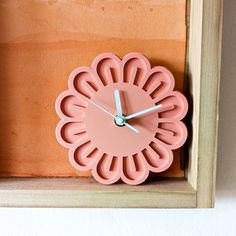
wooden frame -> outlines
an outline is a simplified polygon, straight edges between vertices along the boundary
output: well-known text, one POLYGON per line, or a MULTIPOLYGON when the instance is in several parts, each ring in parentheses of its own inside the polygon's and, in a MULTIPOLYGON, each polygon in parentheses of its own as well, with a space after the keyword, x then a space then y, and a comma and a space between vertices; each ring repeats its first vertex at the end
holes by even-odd
POLYGON ((214 207, 214 202, 217 138, 219 85, 220 75, 221 31, 223 0, 190 0, 188 3, 188 40, 187 61, 186 82, 189 93, 189 100, 192 101, 192 138, 189 150, 189 162, 186 171, 186 179, 166 179, 140 186, 130 187, 123 184, 111 186, 102 186, 89 178, 4 178, 0 179, 0 205, 6 207, 115 207, 158 207, 162 208, 177 207, 214 207))

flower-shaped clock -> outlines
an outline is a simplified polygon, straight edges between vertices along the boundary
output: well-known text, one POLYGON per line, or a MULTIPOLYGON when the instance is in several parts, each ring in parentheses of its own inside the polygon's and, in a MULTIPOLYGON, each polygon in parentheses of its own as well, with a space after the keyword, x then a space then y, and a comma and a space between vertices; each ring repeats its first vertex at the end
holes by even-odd
POLYGON ((79 67, 72 72, 69 78, 68 85, 69 89, 60 94, 56 101, 56 111, 61 120, 56 127, 56 137, 60 144, 69 149, 69 159, 72 165, 81 172, 91 170, 94 178, 102 184, 111 184, 121 180, 126 183, 132 185, 140 184, 146 180, 150 172, 161 172, 169 168, 173 160, 172 150, 178 148, 183 145, 187 137, 187 130, 182 120, 186 114, 188 107, 187 101, 181 93, 173 90, 175 82, 173 75, 166 68, 158 66, 151 68, 149 61, 142 55, 138 53, 129 53, 121 59, 111 53, 103 53, 95 58, 90 67, 79 67))

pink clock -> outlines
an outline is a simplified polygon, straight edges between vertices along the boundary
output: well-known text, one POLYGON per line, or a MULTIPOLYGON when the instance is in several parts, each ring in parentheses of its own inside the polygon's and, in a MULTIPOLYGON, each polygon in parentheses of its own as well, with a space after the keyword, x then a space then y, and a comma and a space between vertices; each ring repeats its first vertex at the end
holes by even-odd
POLYGON ((74 167, 80 171, 86 171, 91 170, 93 177, 102 184, 112 184, 120 180, 131 185, 136 185, 145 181, 151 172, 162 172, 169 168, 173 160, 173 150, 182 146, 187 139, 187 130, 182 120, 188 111, 188 104, 186 98, 179 92, 173 91, 175 82, 174 78, 171 72, 165 68, 159 66, 151 68, 150 64, 146 57, 138 53, 129 53, 121 59, 111 53, 103 53, 95 58, 90 67, 79 67, 71 73, 68 83, 68 89, 60 94, 56 101, 56 111, 61 120, 56 127, 56 138, 61 145, 69 149, 69 160, 74 167))

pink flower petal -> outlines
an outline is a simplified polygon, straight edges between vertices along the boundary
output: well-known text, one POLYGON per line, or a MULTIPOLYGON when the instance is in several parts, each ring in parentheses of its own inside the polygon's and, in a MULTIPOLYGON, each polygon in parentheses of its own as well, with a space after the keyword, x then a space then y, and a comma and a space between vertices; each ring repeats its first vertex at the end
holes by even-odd
POLYGON ((135 53, 129 53, 123 58, 122 63, 122 68, 123 76, 122 80, 123 82, 133 84, 142 87, 146 79, 147 74, 150 69, 150 64, 146 57, 142 56, 141 54, 135 53))
POLYGON ((57 138, 61 145, 65 146, 66 147, 70 147, 76 143, 77 143, 82 139, 87 136, 87 135, 84 122, 78 122, 74 119, 75 120, 71 119, 70 121, 67 120, 63 120, 58 123, 56 130, 56 134, 57 138))
POLYGON ((56 104, 56 111, 60 118, 77 118, 77 121, 83 121, 85 117, 85 108, 87 107, 87 103, 88 103, 85 99, 78 96, 78 94, 72 93, 74 92, 68 90, 68 91, 63 92, 57 99, 56 104))
POLYGON ((70 75, 68 82, 68 86, 70 90, 78 92, 81 96, 85 96, 87 98, 92 98, 94 94, 101 86, 98 81, 91 68, 87 67, 82 67, 75 69, 70 75))
POLYGON ((164 97, 174 89, 175 81, 173 76, 171 72, 165 68, 160 66, 159 66, 152 68, 148 75, 143 87, 143 88, 150 96, 154 101, 155 103, 157 102, 164 97))
POLYGON ((159 123, 159 126, 156 133, 155 138, 159 140, 172 149, 176 149, 180 147, 185 143, 187 136, 187 129, 183 122, 179 121, 171 122, 172 121, 169 122, 159 123))
POLYGON ((85 138, 84 138, 77 144, 73 146, 70 150, 69 155, 69 159, 71 163, 74 167, 80 171, 86 171, 90 170, 95 162, 99 159, 101 154, 100 154, 99 150, 95 147, 89 139, 85 138))
POLYGON ((173 154, 171 150, 157 140, 154 140, 151 144, 140 153, 140 156, 143 156, 148 164, 149 166, 149 170, 156 173, 164 171, 169 168, 173 160, 173 154))
POLYGON ((92 64, 92 68, 97 76, 96 75, 98 82, 104 86, 105 86, 109 84, 116 83, 120 81, 121 75, 120 60, 118 57, 111 53, 105 53, 101 54, 95 58, 92 64))
POLYGON ((123 157, 123 172, 122 177, 121 177, 124 182, 131 185, 136 185, 141 183, 145 181, 147 178, 149 174, 149 171, 145 161, 142 155, 134 154, 136 155, 123 157))
POLYGON ((108 156, 107 154, 103 154, 103 155, 97 163, 97 165, 93 168, 92 173, 93 177, 99 182, 103 184, 111 184, 116 182, 120 179, 120 175, 122 166, 121 158, 120 157, 108 156))
POLYGON ((188 104, 186 98, 179 92, 176 91, 172 92, 166 97, 157 103, 155 104, 162 104, 163 106, 162 108, 158 110, 159 116, 159 118, 166 119, 176 120, 180 120, 183 119, 187 112, 188 108, 188 104))

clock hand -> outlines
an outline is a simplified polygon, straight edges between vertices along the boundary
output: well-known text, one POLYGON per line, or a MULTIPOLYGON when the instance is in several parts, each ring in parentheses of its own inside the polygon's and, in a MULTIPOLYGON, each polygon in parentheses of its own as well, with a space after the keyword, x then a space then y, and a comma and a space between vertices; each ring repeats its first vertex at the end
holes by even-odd
POLYGON ((115 90, 114 92, 116 107, 116 111, 118 116, 122 116, 122 108, 121 103, 119 90, 115 90))
POLYGON ((126 120, 139 116, 152 111, 162 108, 162 104, 161 104, 154 106, 144 110, 140 111, 136 113, 130 114, 132 115, 125 116, 125 118, 126 120))
POLYGON ((103 111, 109 115, 114 118, 116 118, 115 115, 114 115, 104 108, 97 104, 91 100, 86 98, 87 101, 95 106, 103 111))
MULTIPOLYGON (((86 100, 87 101, 103 111, 115 119, 119 118, 121 118, 114 115, 110 112, 104 108, 97 104, 91 100, 87 98, 85 98, 86 100)), ((125 122, 125 119, 124 121, 124 125, 133 131, 137 133, 139 133, 139 130, 135 128, 129 124, 125 122)))
POLYGON ((130 129, 137 133, 139 133, 139 130, 129 124, 125 122, 124 125, 130 129))
MULTIPOLYGON (((122 107, 120 98, 120 94, 119 90, 115 90, 114 93, 115 98, 116 108, 118 118, 119 120, 119 116, 122 117, 123 117, 122 111, 122 107)), ((124 122, 123 122, 125 126, 126 126, 132 130, 137 133, 139 133, 139 130, 130 125, 131 124, 126 123, 126 121, 124 118, 124 122)))

